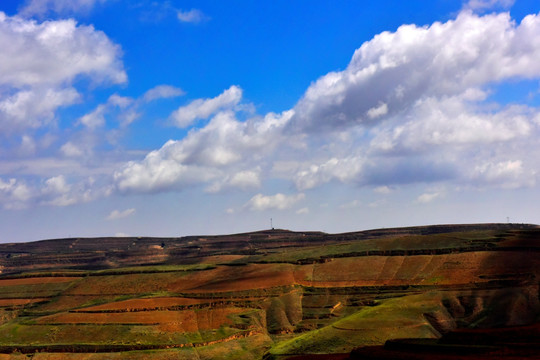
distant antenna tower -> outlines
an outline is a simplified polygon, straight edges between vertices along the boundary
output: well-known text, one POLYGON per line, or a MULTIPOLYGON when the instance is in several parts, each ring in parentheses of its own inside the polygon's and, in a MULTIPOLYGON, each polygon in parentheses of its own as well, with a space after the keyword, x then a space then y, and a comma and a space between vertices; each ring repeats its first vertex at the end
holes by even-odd
POLYGON ((507 223, 510 223, 510 220, 508 216, 507 219, 507 223))
POLYGON ((273 221, 271 217, 270 219, 271 229, 274 230, 273 223, 273 221))

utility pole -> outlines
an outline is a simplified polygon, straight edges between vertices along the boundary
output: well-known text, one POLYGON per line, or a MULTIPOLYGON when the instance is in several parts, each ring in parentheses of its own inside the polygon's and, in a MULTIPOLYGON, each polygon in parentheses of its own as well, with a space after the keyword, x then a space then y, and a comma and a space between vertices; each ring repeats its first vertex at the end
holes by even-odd
POLYGON ((272 218, 270 218, 271 230, 274 230, 272 218))

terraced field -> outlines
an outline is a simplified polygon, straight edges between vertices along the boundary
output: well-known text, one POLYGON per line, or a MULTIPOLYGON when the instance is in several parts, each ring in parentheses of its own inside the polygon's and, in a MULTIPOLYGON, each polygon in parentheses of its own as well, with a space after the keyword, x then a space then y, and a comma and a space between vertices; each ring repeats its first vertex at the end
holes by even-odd
POLYGON ((182 238, 132 238, 62 239, 23 244, 0 244, 0 359, 249 359, 284 359, 317 354, 335 354, 336 358, 345 358, 354 349, 367 346, 382 346, 386 341, 398 338, 413 338, 434 341, 457 329, 519 327, 540 322, 539 277, 540 228, 532 225, 512 224, 480 224, 388 229, 333 235, 315 232, 301 233, 279 230, 221 236, 198 236, 182 238))

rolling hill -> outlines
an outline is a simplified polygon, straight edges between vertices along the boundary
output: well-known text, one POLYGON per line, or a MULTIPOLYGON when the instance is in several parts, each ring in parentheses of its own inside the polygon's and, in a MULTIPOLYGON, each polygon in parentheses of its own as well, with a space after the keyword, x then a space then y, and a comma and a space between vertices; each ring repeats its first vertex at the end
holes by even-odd
MULTIPOLYGON (((275 229, 249 233, 218 236, 192 236, 176 238, 129 237, 56 239, 25 243, 0 244, 0 359, 262 359, 315 358, 317 353, 325 358, 391 358, 412 349, 460 348, 459 357, 474 349, 474 344, 466 344, 464 331, 478 331, 468 334, 482 340, 487 332, 507 329, 504 338, 523 338, 524 329, 537 329, 540 321, 539 280, 540 227, 526 224, 469 224, 383 229, 337 234, 292 231, 275 229)), ((527 341, 517 353, 527 357, 527 349, 538 347, 535 341, 527 341)), ((516 348, 501 341, 501 347, 484 351, 500 351, 516 348)))

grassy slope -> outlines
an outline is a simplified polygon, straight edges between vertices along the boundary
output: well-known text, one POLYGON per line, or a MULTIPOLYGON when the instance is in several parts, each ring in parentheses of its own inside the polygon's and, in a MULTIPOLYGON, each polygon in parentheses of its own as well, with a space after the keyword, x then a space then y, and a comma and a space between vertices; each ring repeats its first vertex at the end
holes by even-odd
POLYGON ((379 305, 372 307, 366 307, 355 313, 320 329, 312 331, 277 344, 270 350, 270 354, 281 355, 319 353, 342 353, 351 351, 354 347, 383 344, 387 339, 408 337, 431 338, 438 336, 438 332, 433 328, 422 314, 440 311, 444 310, 441 293, 435 293, 408 296, 382 301, 379 305))

